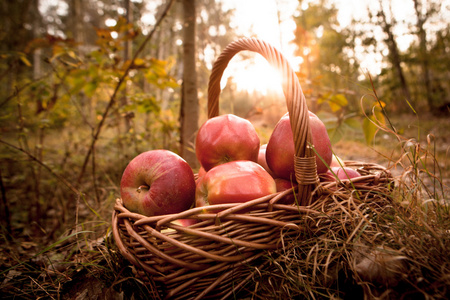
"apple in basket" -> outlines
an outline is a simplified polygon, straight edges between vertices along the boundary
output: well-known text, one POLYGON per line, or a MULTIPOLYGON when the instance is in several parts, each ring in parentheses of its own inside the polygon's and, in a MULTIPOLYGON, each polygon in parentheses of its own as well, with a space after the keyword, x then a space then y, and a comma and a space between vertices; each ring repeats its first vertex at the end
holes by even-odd
POLYGON ((335 181, 337 180, 335 176, 336 175, 338 179, 342 180, 356 178, 362 176, 357 171, 349 167, 330 167, 332 168, 325 173, 320 175, 321 180, 324 181, 335 181))
POLYGON ((197 185, 196 192, 196 206, 201 207, 207 205, 211 205, 229 203, 242 203, 268 195, 276 192, 276 185, 274 179, 267 172, 264 168, 255 162, 249 161, 232 161, 215 167, 208 171, 202 178, 197 185))
MULTIPOLYGON (((279 121, 275 127, 269 139, 266 151, 266 158, 268 166, 273 173, 275 177, 287 179, 294 179, 294 156, 295 152, 294 145, 293 134, 290 123, 289 113, 286 113, 279 121)), ((316 152, 316 161, 318 174, 325 173, 328 169, 326 165, 322 162, 321 157, 329 166, 332 160, 332 153, 331 144, 325 125, 316 115, 309 111, 309 121, 312 137, 312 143, 316 152)))
POLYGON ((208 171, 213 167, 230 161, 243 160, 257 161, 259 152, 260 140, 255 129, 251 123, 247 120, 232 114, 226 114, 208 119, 200 128, 197 134, 195 145, 196 155, 198 160, 204 169, 208 171))
MULTIPOLYGON (((188 227, 195 224, 199 222, 198 220, 194 219, 178 219, 170 222, 174 225, 175 225, 183 227, 188 227)), ((171 227, 168 227, 161 230, 161 233, 167 234, 171 233, 175 233, 177 230, 171 227)), ((175 249, 175 247, 171 247, 168 249, 175 249)))
POLYGON ((330 167, 338 167, 345 166, 345 164, 343 160, 339 157, 337 155, 333 154, 332 156, 332 160, 330 164, 330 167))
MULTIPOLYGON (((281 192, 286 191, 286 190, 295 188, 298 184, 296 182, 292 182, 289 180, 281 178, 275 178, 275 180, 277 192, 281 192)), ((295 203, 295 197, 294 193, 291 194, 286 196, 282 199, 281 199, 276 203, 283 204, 291 204, 295 203)))
POLYGON ((194 175, 192 170, 186 161, 176 154, 168 150, 151 150, 138 155, 129 162, 123 173, 120 186, 120 192, 123 204, 130 211, 149 216, 178 213, 190 208, 194 202, 195 196, 195 182, 194 175))
POLYGON ((198 182, 206 173, 205 169, 202 167, 200 167, 198 171, 197 176, 196 183, 198 183, 198 182))
POLYGON ((266 152, 267 144, 264 144, 260 146, 258 158, 257 162, 272 176, 273 176, 273 174, 269 167, 268 167, 266 159, 266 152))

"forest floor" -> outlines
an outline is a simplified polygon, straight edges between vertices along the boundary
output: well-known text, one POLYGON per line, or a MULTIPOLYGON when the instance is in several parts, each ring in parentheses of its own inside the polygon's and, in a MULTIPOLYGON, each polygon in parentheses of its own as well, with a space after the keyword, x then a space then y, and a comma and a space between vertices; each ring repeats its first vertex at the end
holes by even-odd
MULTIPOLYGON (((31 231, 21 230, 19 234, 12 237, 3 236, 3 241, 0 245, 0 293, 3 299, 134 299, 144 298, 147 292, 133 276, 118 252, 111 237, 110 220, 114 199, 108 199, 101 216, 93 216, 91 225, 88 217, 83 226, 78 226, 67 231, 61 236, 55 239, 43 238, 35 239, 31 231), (93 235, 90 231, 97 231, 93 235)), ((430 164, 424 169, 431 168, 437 173, 444 187, 444 198, 449 201, 450 169, 448 161, 448 153, 450 145, 450 136, 448 132, 450 125, 450 118, 426 118, 418 124, 413 117, 398 116, 395 121, 403 136, 411 137, 410 143, 428 150, 428 156, 435 155, 437 163, 430 164)), ((354 160, 378 163, 391 170, 392 174, 400 180, 406 169, 411 168, 411 164, 406 161, 406 156, 401 158, 405 146, 410 147, 406 141, 400 142, 395 136, 381 132, 377 137, 378 141, 374 147, 367 147, 364 143, 364 137, 359 135, 337 142, 333 147, 336 154, 345 160, 354 160)), ((427 185, 433 185, 430 180, 427 185)), ((448 227, 445 231, 450 232, 448 227)))

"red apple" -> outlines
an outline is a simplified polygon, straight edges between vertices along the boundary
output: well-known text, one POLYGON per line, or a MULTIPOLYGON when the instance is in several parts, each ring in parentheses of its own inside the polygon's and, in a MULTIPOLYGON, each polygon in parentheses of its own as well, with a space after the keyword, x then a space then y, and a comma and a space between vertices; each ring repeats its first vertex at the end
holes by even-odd
POLYGON ((330 167, 345 167, 345 164, 343 160, 339 157, 334 154, 332 156, 332 160, 330 164, 330 167))
MULTIPOLYGON (((269 140, 266 152, 266 157, 267 163, 270 169, 276 177, 291 180, 291 179, 295 180, 294 173, 294 157, 295 153, 293 135, 288 114, 287 112, 280 120, 275 127, 269 140)), ((312 139, 312 143, 317 153, 316 158, 317 170, 318 174, 325 173, 328 169, 326 165, 322 162, 322 159, 329 165, 332 159, 332 152, 330 140, 324 124, 316 115, 309 111, 309 124, 311 129, 312 139)))
POLYGON ((195 224, 199 222, 198 220, 194 219, 178 219, 172 222, 177 225, 179 225, 185 227, 187 227, 195 224))
POLYGON ((226 114, 209 119, 201 126, 197 134, 195 145, 196 155, 200 163, 207 172, 215 166, 231 161, 242 160, 248 160, 256 162, 258 157, 260 141, 256 131, 252 124, 247 120, 231 114, 226 114))
POLYGON ((200 182, 199 181, 206 173, 205 169, 201 166, 199 169, 198 174, 197 172, 197 176, 196 183, 200 182))
POLYGON ((274 179, 257 163, 250 161, 233 161, 215 167, 206 173, 197 186, 196 193, 196 206, 199 207, 207 205, 211 205, 229 203, 242 203, 268 195, 276 192, 276 185, 274 179))
POLYGON ((341 180, 350 179, 355 178, 361 176, 357 171, 351 168, 347 167, 341 168, 343 167, 331 167, 331 170, 329 170, 325 173, 321 175, 321 180, 324 181, 335 181, 336 179, 335 175, 334 174, 341 180))
POLYGON ((273 176, 273 174, 269 167, 268 167, 266 159, 266 152, 267 144, 264 144, 260 146, 258 158, 257 162, 272 176, 273 176))
POLYGON ((167 150, 151 150, 140 154, 131 160, 125 169, 121 179, 120 190, 121 197, 124 205, 130 211, 149 216, 178 213, 188 209, 192 206, 195 198, 195 184, 194 175, 192 170, 186 161, 176 154, 167 150))
MULTIPOLYGON (((286 190, 291 189, 297 186, 297 182, 291 182, 290 180, 279 178, 275 178, 275 180, 277 192, 281 192, 286 190)), ((276 203, 285 204, 290 204, 295 203, 295 198, 294 194, 291 194, 286 196, 281 200, 276 203)))
MULTIPOLYGON (((171 222, 171 223, 175 225, 184 227, 188 227, 195 224, 199 222, 198 220, 194 219, 178 219, 171 222)), ((160 231, 166 234, 176 232, 176 229, 174 229, 169 227, 164 229, 160 231)))

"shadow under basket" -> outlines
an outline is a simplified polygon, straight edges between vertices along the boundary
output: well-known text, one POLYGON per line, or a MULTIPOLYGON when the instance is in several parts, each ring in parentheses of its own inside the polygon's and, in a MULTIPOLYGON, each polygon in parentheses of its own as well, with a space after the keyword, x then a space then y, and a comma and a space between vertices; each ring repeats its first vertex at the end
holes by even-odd
POLYGON ((128 211, 124 206, 121 199, 117 199, 112 218, 112 226, 115 242, 120 252, 130 262, 136 277, 146 284, 151 292, 149 298, 160 299, 224 299, 234 297, 240 292, 246 292, 246 288, 275 257, 294 247, 301 247, 302 240, 310 239, 323 230, 339 230, 333 221, 343 217, 342 203, 351 203, 355 206, 369 204, 373 213, 389 204, 394 180, 389 171, 380 165, 346 160, 345 165, 358 171, 362 176, 353 179, 334 182, 320 182, 317 174, 314 153, 310 146, 311 140, 306 103, 297 77, 281 53, 270 45, 257 39, 241 39, 227 46, 214 64, 208 87, 208 114, 210 118, 218 115, 218 100, 220 92, 220 79, 229 61, 239 51, 247 50, 259 53, 283 74, 283 89, 294 135, 295 153, 295 174, 298 185, 295 189, 273 194, 244 203, 215 205, 191 209, 177 214, 149 217, 128 211), (288 197, 296 199, 293 204, 283 204, 288 197))

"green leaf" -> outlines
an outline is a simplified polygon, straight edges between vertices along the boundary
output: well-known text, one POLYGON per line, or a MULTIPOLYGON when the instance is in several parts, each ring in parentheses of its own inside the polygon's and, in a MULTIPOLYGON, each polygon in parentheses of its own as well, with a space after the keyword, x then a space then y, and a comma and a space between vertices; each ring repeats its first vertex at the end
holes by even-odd
POLYGON ((369 116, 363 120, 363 131, 365 136, 366 142, 366 143, 370 145, 372 142, 374 138, 377 131, 377 127, 370 121, 375 121, 374 117, 373 116, 369 116))
POLYGON ((20 55, 20 59, 26 66, 31 67, 32 65, 25 55, 20 55))
POLYGON ((341 110, 344 107, 348 105, 348 101, 344 94, 336 94, 332 96, 329 102, 328 102, 331 109, 334 112, 341 110))
POLYGON ((136 58, 133 63, 133 66, 136 67, 144 67, 146 65, 146 61, 141 58, 136 58))
POLYGON ((329 112, 323 111, 321 111, 316 114, 319 118, 324 124, 327 129, 332 129, 337 127, 338 125, 338 119, 335 114, 333 114, 329 112))
POLYGON ((332 128, 328 130, 327 130, 331 143, 334 144, 341 140, 342 139, 344 135, 343 131, 341 127, 334 127, 336 128, 332 128))
POLYGON ((318 104, 321 104, 325 102, 329 102, 330 99, 332 94, 328 92, 329 93, 325 93, 320 97, 318 99, 318 104))
POLYGON ((378 130, 378 127, 383 127, 386 123, 386 119, 383 113, 382 108, 381 106, 385 106, 385 102, 375 102, 372 111, 372 115, 366 117, 363 122, 363 129, 367 144, 371 144, 378 130))
POLYGON ((92 82, 88 82, 84 87, 84 91, 88 97, 92 97, 96 90, 98 86, 98 82, 96 81, 90 81, 92 82))
POLYGON ((413 112, 413 113, 417 115, 417 113, 413 106, 412 105, 408 100, 408 99, 405 98, 406 101, 408 105, 411 109, 413 112))
POLYGON ((384 125, 386 124, 386 120, 384 115, 380 107, 378 105, 376 108, 375 106, 374 112, 375 122, 379 124, 384 125))
POLYGON ((354 129, 360 129, 361 127, 361 122, 356 118, 358 117, 353 117, 345 119, 344 124, 345 124, 351 128, 354 129))

